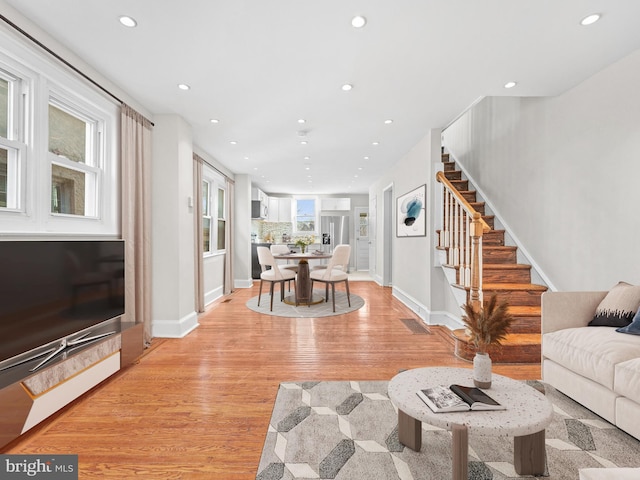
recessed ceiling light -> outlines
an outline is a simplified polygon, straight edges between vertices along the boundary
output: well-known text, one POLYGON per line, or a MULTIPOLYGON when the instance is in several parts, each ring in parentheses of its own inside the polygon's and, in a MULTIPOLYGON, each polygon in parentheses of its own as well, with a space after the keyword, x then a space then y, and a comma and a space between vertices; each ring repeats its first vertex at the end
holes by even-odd
POLYGON ((601 17, 601 15, 599 14, 591 14, 581 20, 580 24, 584 26, 592 25, 593 24, 598 21, 601 17))
POLYGON ((363 157, 365 160, 369 160, 369 156, 365 156, 363 157))
POLYGON ((308 166, 304 168, 306 169, 305 170, 309 171, 310 169, 310 167, 308 166))
POLYGON ((308 142, 303 140, 303 141, 300 142, 301 145, 307 145, 308 142))
POLYGON ((375 141, 371 143, 373 144, 371 145, 378 146, 379 144, 379 142, 375 141))
POLYGON ((343 91, 348 91, 352 90, 353 86, 354 85, 349 84, 345 84, 341 87, 343 91))
POLYGON ((119 17, 119 20, 122 25, 131 28, 133 28, 137 26, 137 21, 133 18, 129 16, 124 15, 119 17))
POLYGON ((359 172, 360 171, 363 170, 363 167, 358 167, 359 172))
POLYGON ((392 124, 393 122, 393 120, 392 119, 388 119, 383 122, 386 124, 392 124))
POLYGON ((303 124, 307 121, 306 120, 301 118, 299 120, 298 118, 298 123, 303 124))
POLYGON ((189 85, 185 84, 178 84, 178 88, 185 91, 190 90, 191 87, 189 85))
POLYGON ((512 81, 508 82, 504 85, 504 88, 509 89, 514 87, 518 84, 516 82, 512 81))
POLYGON ((353 17, 351 23, 354 28, 361 28, 365 26, 367 21, 365 17, 363 16, 358 15, 358 16, 353 17))
POLYGON ((230 141, 229 143, 232 145, 236 145, 237 143, 237 141, 230 141))
POLYGON ((309 156, 305 156, 304 159, 304 160, 308 160, 311 158, 309 156))
POLYGON ((219 120, 214 118, 210 119, 210 122, 214 124, 220 123, 219 122, 219 120))

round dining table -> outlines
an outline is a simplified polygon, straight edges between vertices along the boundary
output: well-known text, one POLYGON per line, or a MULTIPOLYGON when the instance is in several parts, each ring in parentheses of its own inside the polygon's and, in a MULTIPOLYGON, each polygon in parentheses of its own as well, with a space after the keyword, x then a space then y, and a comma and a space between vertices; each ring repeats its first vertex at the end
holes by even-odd
POLYGON ((285 303, 294 304, 310 305, 320 303, 326 299, 318 295, 314 296, 311 285, 311 281, 309 273, 309 259, 327 259, 332 257, 331 253, 312 251, 313 252, 281 254, 274 255, 275 259, 297 260, 298 264, 298 268, 296 280, 295 296, 291 296, 285 297, 285 303))

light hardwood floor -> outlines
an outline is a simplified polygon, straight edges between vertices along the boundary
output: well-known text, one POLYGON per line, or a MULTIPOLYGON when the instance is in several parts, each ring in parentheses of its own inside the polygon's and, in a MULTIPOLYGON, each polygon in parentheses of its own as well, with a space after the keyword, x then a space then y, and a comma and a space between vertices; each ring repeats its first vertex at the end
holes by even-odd
MULTIPOLYGON (((149 479, 254 479, 279 382, 313 380, 388 380, 401 369, 440 365, 471 367, 470 363, 456 358, 447 328, 429 327, 430 334, 413 334, 400 320, 418 317, 391 296, 391 290, 369 282, 350 282, 351 291, 367 300, 365 306, 351 314, 315 319, 292 319, 260 315, 247 309, 244 303, 257 293, 257 287, 239 290, 211 306, 200 318, 200 326, 183 339, 156 339, 137 364, 119 373, 62 411, 4 449, 2 453, 71 453, 79 455, 80 478, 149 479)), ((540 379, 540 365, 495 365, 493 371, 519 379, 540 379)))

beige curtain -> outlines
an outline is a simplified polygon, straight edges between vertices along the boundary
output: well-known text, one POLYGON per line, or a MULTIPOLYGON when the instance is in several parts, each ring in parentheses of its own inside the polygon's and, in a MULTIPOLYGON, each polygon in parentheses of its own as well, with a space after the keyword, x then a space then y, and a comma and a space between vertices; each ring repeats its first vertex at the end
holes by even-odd
POLYGON ((203 176, 202 172, 203 166, 203 159, 194 153, 193 157, 194 161, 194 194, 196 199, 194 203, 194 214, 195 240, 196 244, 195 249, 195 301, 196 311, 201 314, 205 309, 204 290, 204 260, 203 256, 204 252, 203 239, 203 207, 202 190, 203 176))
POLYGON ((234 290, 234 278, 233 273, 234 237, 233 232, 235 187, 235 183, 228 178, 226 178, 227 200, 227 214, 225 236, 225 243, 226 249, 224 275, 224 295, 231 294, 234 290))
POLYGON ((151 229, 151 139, 152 123, 140 114, 123 103, 121 111, 121 168, 122 198, 122 234, 125 244, 125 296, 126 300, 124 321, 144 325, 144 342, 148 345, 152 339, 151 330, 151 246, 150 241, 151 229))

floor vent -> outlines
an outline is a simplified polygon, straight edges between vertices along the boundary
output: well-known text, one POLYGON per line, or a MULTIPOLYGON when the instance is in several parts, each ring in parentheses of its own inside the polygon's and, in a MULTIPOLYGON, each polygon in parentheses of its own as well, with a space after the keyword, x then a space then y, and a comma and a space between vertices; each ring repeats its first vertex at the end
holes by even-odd
POLYGON ((414 334, 433 334, 423 323, 418 321, 414 319, 401 319, 401 321, 405 326, 409 330, 414 334))
POLYGON ((221 302, 223 303, 227 303, 232 301, 232 299, 226 299, 221 302))

